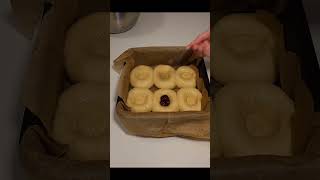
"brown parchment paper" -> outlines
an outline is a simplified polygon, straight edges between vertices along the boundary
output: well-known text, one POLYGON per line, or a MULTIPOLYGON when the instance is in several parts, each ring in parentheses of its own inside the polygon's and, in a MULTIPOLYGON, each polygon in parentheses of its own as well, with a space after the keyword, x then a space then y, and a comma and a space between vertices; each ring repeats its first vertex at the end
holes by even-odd
MULTIPOLYGON (((119 56, 114 62, 113 68, 118 72, 120 72, 120 77, 117 90, 119 99, 116 106, 116 113, 119 121, 126 132, 133 135, 149 137, 159 137, 180 136, 195 139, 206 140, 210 140, 210 100, 202 78, 197 77, 197 89, 199 89, 203 96, 202 101, 202 111, 196 112, 185 112, 163 113, 154 112, 138 113, 131 112, 129 108, 125 104, 130 87, 129 77, 132 69, 136 66, 141 64, 146 65, 153 66, 161 64, 169 64, 168 61, 174 57, 185 51, 185 47, 140 47, 138 48, 133 48, 129 49, 119 56)), ((189 58, 189 59, 195 67, 200 60, 194 56, 189 58)))
POLYGON ((277 58, 278 80, 277 85, 282 88, 285 93, 295 102, 295 112, 292 118, 291 124, 292 128, 292 148, 293 156, 288 157, 284 157, 269 155, 261 155, 231 158, 224 158, 222 153, 218 156, 211 156, 211 178, 216 179, 230 180, 235 179, 245 179, 247 180, 262 179, 316 179, 320 178, 319 169, 319 155, 320 149, 319 142, 319 126, 314 122, 319 121, 320 116, 314 112, 312 94, 301 77, 300 62, 304 60, 300 58, 295 54, 286 50, 283 39, 283 32, 282 25, 275 22, 275 16, 264 11, 257 11, 257 18, 270 27, 279 39, 277 58))
MULTIPOLYGON (((95 180, 109 179, 109 161, 72 161, 66 158, 65 153, 68 149, 68 146, 59 144, 51 138, 52 126, 58 99, 60 95, 67 86, 68 82, 64 67, 64 56, 63 52, 64 46, 65 34, 68 28, 81 17, 100 11, 107 12, 108 8, 106 1, 102 0, 89 1, 79 0, 72 0, 64 1, 56 0, 52 9, 44 18, 42 23, 39 28, 39 33, 32 54, 32 59, 29 65, 25 80, 23 99, 24 106, 30 110, 42 123, 44 127, 36 125, 30 126, 23 135, 20 145, 21 159, 29 179, 40 180, 46 179, 49 180, 78 180, 97 179, 95 180)), ((106 17, 106 31, 109 31, 109 17, 106 17)), ((106 75, 109 80, 109 68, 106 68, 106 75)), ((108 41, 106 51, 109 51, 108 41)), ((105 92, 109 94, 109 88, 105 92)), ((109 156, 109 151, 105 153, 109 156)))

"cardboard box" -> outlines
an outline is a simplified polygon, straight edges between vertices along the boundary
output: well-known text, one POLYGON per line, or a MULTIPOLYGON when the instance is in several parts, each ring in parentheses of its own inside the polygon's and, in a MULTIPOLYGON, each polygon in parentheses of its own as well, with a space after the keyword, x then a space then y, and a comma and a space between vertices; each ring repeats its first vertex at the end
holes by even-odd
MULTIPOLYGON (((279 57, 278 70, 278 80, 275 84, 283 89, 289 97, 294 100, 296 110, 291 122, 292 128, 292 137, 293 141, 292 148, 294 155, 290 157, 284 157, 269 155, 260 155, 232 158, 217 157, 219 154, 211 158, 211 179, 227 180, 236 179, 244 179, 248 180, 255 179, 320 179, 319 144, 319 125, 318 104, 319 90, 315 80, 319 77, 319 68, 310 36, 301 1, 267 1, 241 0, 235 4, 232 0, 226 1, 216 1, 217 4, 215 14, 217 18, 226 14, 234 13, 249 12, 256 12, 261 9, 266 10, 274 15, 283 24, 283 50, 279 57)), ((213 81, 212 86, 213 93, 218 91, 222 85, 218 84, 213 81)), ((211 142, 213 150, 215 144, 211 142)), ((212 134, 214 136, 214 128, 212 134)), ((216 21, 214 16, 213 21, 216 21)))
MULTIPOLYGON (((117 118, 125 131, 130 134, 133 134, 138 136, 153 137, 164 137, 177 136, 195 139, 206 140, 210 140, 210 99, 208 95, 209 87, 209 81, 203 59, 193 56, 189 57, 188 61, 190 66, 194 68, 198 72, 199 76, 197 76, 197 88, 202 94, 202 110, 198 112, 172 112, 168 113, 162 112, 151 112, 139 113, 131 112, 129 107, 126 106, 126 101, 129 90, 132 88, 129 81, 130 73, 133 68, 138 65, 142 65, 155 66, 161 64, 167 64, 172 65, 168 61, 174 57, 185 51, 185 47, 141 47, 139 48, 133 48, 126 51, 119 56, 114 62, 114 68, 117 72, 121 72, 117 90, 118 94, 118 100, 116 106, 116 110, 117 118)), ((153 91, 157 89, 155 86, 150 89, 153 91)))
MULTIPOLYGON (((55 0, 51 9, 44 17, 38 29, 38 35, 36 38, 31 60, 26 77, 24 86, 23 103, 26 108, 23 120, 23 127, 21 132, 20 147, 20 155, 25 169, 29 179, 40 180, 54 180, 75 179, 79 180, 92 179, 108 179, 109 175, 109 161, 80 161, 70 160, 65 157, 68 147, 57 143, 51 138, 52 126, 58 98, 65 88, 69 87, 71 84, 66 74, 64 66, 64 46, 66 30, 79 18, 98 11, 107 12, 109 8, 104 0, 87 1, 83 0, 71 0, 65 1, 55 0)), ((106 16, 106 31, 108 31, 109 17, 106 16)), ((105 72, 109 80, 109 67, 105 72)), ((21 4, 15 2, 14 6, 20 6, 21 4)), ((106 42, 106 49, 108 52, 109 46, 106 42)), ((109 93, 109 89, 106 89, 106 93, 109 93)))

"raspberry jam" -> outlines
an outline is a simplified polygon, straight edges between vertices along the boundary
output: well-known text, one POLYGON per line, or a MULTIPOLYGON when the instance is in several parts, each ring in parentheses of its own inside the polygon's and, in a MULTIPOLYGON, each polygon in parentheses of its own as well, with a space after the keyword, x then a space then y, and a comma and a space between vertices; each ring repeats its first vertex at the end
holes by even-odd
POLYGON ((162 97, 161 95, 160 101, 160 105, 163 106, 169 106, 170 104, 170 99, 167 95, 163 95, 162 97))

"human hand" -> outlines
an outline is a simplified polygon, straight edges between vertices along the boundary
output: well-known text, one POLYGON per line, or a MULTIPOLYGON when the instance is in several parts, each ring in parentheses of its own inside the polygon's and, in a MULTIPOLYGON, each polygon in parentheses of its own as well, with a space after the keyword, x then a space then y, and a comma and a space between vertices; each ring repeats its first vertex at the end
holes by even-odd
POLYGON ((204 32, 197 36, 198 37, 194 40, 188 45, 187 44, 187 49, 192 49, 196 54, 200 56, 205 57, 205 56, 210 57, 210 30, 209 30, 205 32, 204 32))

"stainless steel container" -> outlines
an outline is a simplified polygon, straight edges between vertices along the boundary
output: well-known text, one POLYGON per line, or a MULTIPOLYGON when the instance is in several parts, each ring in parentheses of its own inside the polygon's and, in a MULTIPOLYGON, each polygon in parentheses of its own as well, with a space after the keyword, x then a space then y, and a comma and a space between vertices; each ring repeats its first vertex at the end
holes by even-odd
POLYGON ((125 32, 131 29, 136 23, 139 17, 140 13, 134 12, 110 12, 110 33, 112 34, 116 34, 125 32))

